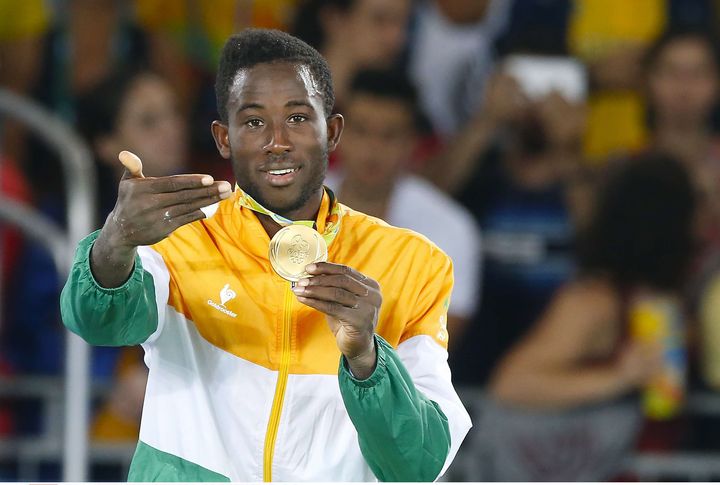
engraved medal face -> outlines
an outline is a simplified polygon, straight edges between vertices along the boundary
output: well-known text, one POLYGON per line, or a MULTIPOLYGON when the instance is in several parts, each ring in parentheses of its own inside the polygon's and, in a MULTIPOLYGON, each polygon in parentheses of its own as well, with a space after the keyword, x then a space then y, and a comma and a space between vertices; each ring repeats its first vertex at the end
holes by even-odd
POLYGON ((269 254, 269 259, 274 270, 281 277, 292 282, 296 282, 302 278, 309 276, 305 271, 305 267, 311 263, 327 261, 327 245, 321 234, 310 227, 298 224, 294 224, 283 228, 275 234, 270 243, 269 254))

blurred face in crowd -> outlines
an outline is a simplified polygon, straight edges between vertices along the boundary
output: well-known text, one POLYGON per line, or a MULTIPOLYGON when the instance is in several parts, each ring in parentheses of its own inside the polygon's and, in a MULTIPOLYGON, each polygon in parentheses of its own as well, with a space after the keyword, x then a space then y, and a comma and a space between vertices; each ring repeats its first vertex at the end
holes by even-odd
POLYGON ((105 146, 112 155, 104 157, 119 166, 116 159, 117 153, 121 150, 129 150, 135 153, 142 159, 145 173, 150 176, 160 176, 181 173, 185 168, 187 158, 186 127, 178 108, 176 98, 169 84, 153 74, 141 74, 133 82, 122 103, 114 132, 105 146))
POLYGON ((250 68, 239 70, 230 86, 227 126, 217 121, 213 123, 213 135, 221 155, 232 160, 234 174, 239 186, 269 210, 288 217, 300 214, 310 217, 319 203, 328 162, 328 153, 334 149, 342 132, 343 119, 340 115, 326 116, 322 95, 318 85, 307 66, 288 63, 263 63, 250 68))
POLYGON ((658 122, 668 121, 685 124, 706 123, 717 100, 718 92, 718 69, 709 46, 700 38, 688 37, 670 42, 658 55, 650 70, 648 79, 650 103, 656 114, 658 122))
POLYGON ((408 160, 416 141, 413 112, 407 102, 399 99, 394 99, 363 93, 353 93, 345 107, 347 121, 341 152, 342 166, 348 178, 352 178, 355 182, 368 186, 386 186, 393 182, 402 167, 408 160))
POLYGON ((406 38, 407 25, 410 13, 410 0, 355 0, 347 12, 338 12, 333 23, 331 37, 344 39, 353 52, 356 60, 362 67, 385 67, 392 63, 398 56, 403 49, 406 38))

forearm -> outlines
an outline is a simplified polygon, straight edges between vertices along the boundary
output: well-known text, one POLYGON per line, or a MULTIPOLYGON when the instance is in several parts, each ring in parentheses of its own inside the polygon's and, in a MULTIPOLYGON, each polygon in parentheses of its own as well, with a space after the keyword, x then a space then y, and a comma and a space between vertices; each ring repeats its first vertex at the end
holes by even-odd
POLYGON ((144 342, 158 327, 159 318, 154 279, 151 274, 143 269, 138 256, 131 265, 131 273, 119 287, 107 288, 96 280, 91 269, 90 250, 96 240, 97 232, 80 242, 70 274, 61 295, 60 304, 63 321, 66 327, 90 343, 96 345, 131 345, 144 342))
POLYGON ((521 407, 540 409, 559 409, 597 402, 618 397, 630 391, 633 387, 625 381, 615 365, 603 365, 601 366, 581 366, 564 369, 548 369, 537 367, 513 370, 509 369, 501 369, 490 384, 490 395, 501 401, 521 407))
MULTIPOLYGON (((127 281, 133 270, 135 259, 137 253, 136 248, 132 247, 122 246, 117 243, 112 230, 108 226, 108 221, 100 232, 92 247, 90 255, 90 265, 93 275, 98 283, 105 288, 117 288, 127 281)), ((108 219, 113 216, 111 214, 108 219)))
POLYGON ((429 160, 424 171, 425 176, 443 190, 450 193, 458 193, 463 187, 463 183, 473 173, 480 158, 489 148, 497 131, 497 123, 488 118, 479 118, 472 121, 454 138, 448 144, 440 153, 429 160))
POLYGON ((382 481, 431 481, 436 479, 444 464, 450 448, 450 433, 447 419, 437 404, 431 401, 416 389, 410 376, 394 350, 378 336, 377 366, 367 380, 355 380, 347 370, 345 360, 341 361, 339 376, 341 393, 348 413, 358 433, 358 438, 363 455, 378 479, 382 481))

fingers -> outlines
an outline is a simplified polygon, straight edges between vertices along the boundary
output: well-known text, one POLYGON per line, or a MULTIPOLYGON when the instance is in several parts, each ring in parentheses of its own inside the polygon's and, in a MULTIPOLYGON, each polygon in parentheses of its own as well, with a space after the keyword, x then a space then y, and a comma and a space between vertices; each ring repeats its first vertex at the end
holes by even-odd
POLYGON ((296 286, 292 290, 297 296, 309 299, 321 300, 327 302, 334 302, 347 308, 356 309, 360 306, 361 300, 357 295, 343 288, 335 286, 296 286))
POLYGON ((205 174, 183 174, 164 177, 150 178, 147 186, 148 190, 158 194, 162 193, 177 192, 185 190, 207 187, 213 185, 214 181, 212 176, 205 174))
POLYGON ((349 322, 356 322, 363 321, 365 312, 363 311, 362 315, 358 315, 358 311, 359 310, 342 305, 341 303, 313 298, 297 295, 298 301, 325 314, 338 320, 349 322))
POLYGON ((123 175, 123 179, 128 178, 144 178, 142 171, 142 163, 139 157, 133 153, 128 151, 121 151, 118 156, 120 161, 126 169, 126 174, 123 175), (128 173, 130 177, 127 177, 128 173))
POLYGON ((219 201, 230 197, 231 192, 216 192, 213 194, 192 200, 188 202, 182 202, 164 206, 159 206, 155 209, 161 210, 166 209, 162 212, 164 221, 170 220, 186 214, 191 213, 213 204, 219 201))
POLYGON ((297 286, 302 287, 326 287, 334 287, 341 288, 355 295, 365 297, 369 295, 369 288, 354 277, 349 274, 320 274, 309 278, 305 278, 298 281, 297 286))
POLYGON ((335 318, 349 322, 359 323, 369 321, 376 321, 377 311, 383 302, 378 282, 347 266, 331 263, 315 263, 307 266, 306 271, 313 277, 300 280, 293 290, 299 301, 304 304, 335 318))
POLYGON ((216 202, 229 197, 232 195, 232 186, 226 181, 221 181, 205 187, 158 194, 156 197, 158 207, 169 207, 181 204, 188 204, 200 200, 216 202))
POLYGON ((312 263, 306 267, 307 273, 314 276, 321 275, 344 275, 352 277, 356 280, 374 288, 379 288, 379 284, 375 281, 352 268, 344 265, 326 262, 312 263))
POLYGON ((178 228, 198 220, 205 219, 205 214, 200 210, 198 209, 191 212, 179 215, 179 216, 168 218, 168 222, 170 223, 171 227, 171 232, 178 228))

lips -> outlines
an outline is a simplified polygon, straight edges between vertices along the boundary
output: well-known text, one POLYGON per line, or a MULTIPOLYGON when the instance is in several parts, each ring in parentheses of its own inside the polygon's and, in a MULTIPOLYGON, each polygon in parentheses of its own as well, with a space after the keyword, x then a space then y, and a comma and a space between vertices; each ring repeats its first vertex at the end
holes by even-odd
POLYGON ((289 185, 294 181, 301 168, 299 167, 287 167, 283 168, 275 168, 263 171, 263 174, 267 182, 272 186, 277 187, 281 187, 289 185))

